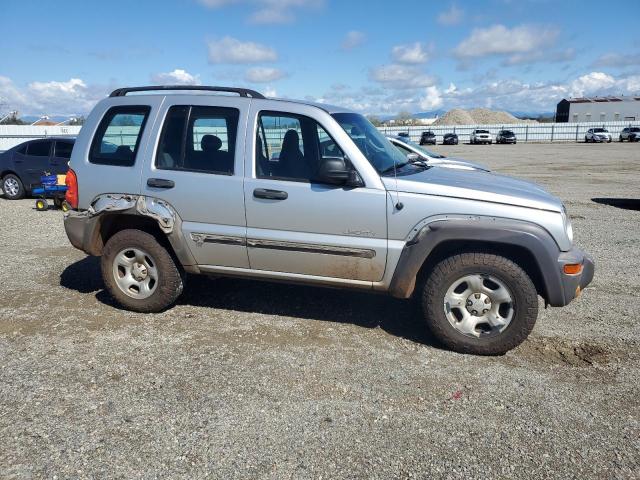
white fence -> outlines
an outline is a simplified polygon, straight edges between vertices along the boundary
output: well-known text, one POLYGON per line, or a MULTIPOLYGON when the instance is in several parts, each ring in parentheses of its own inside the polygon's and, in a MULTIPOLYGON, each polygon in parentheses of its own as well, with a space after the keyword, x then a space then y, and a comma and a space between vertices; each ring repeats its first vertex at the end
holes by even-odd
POLYGON ((76 136, 80 130, 81 126, 36 126, 14 125, 0 125, 0 151, 4 151, 28 140, 39 138, 44 138, 54 136, 76 136))
POLYGON ((418 141, 423 131, 432 131, 436 136, 437 142, 441 143, 445 133, 457 133, 460 143, 468 143, 471 132, 478 128, 488 130, 495 137, 499 130, 506 129, 514 132, 518 142, 536 142, 540 143, 557 142, 583 142, 587 130, 591 128, 602 127, 607 129, 611 134, 613 139, 617 140, 622 129, 632 125, 636 125, 640 122, 618 121, 614 122, 564 123, 532 123, 477 125, 449 125, 378 127, 385 135, 396 135, 401 132, 407 132, 412 140, 418 141))
MULTIPOLYGON (((620 122, 558 123, 497 124, 489 125, 448 125, 379 127, 380 131, 388 135, 396 135, 401 132, 407 132, 413 141, 418 141, 422 132, 430 130, 435 133, 437 142, 441 143, 445 133, 458 133, 460 143, 468 143, 471 132, 477 128, 487 129, 495 136, 500 129, 508 129, 514 132, 519 142, 579 142, 584 141, 584 135, 589 128, 602 127, 607 128, 615 141, 624 127, 638 124, 639 122, 618 121, 620 122)), ((6 150, 25 141, 37 138, 44 138, 54 136, 76 136, 80 130, 81 126, 36 126, 0 125, 0 151, 6 150)), ((122 132, 113 135, 113 142, 117 144, 127 143, 124 138, 136 134, 127 131, 128 127, 122 127, 122 132)), ((280 140, 284 131, 274 135, 273 141, 280 140)))

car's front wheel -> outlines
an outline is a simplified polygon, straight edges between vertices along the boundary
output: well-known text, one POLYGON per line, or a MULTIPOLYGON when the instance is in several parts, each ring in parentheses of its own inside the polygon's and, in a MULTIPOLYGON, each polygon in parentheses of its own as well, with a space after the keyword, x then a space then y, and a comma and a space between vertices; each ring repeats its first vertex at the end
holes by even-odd
POLYGON ((151 234, 140 230, 132 229, 127 229, 114 234, 107 242, 102 253, 101 266, 103 279, 108 291, 117 302, 127 309, 139 312, 159 312, 172 305, 182 292, 184 284, 184 278, 178 266, 166 248, 151 234))
POLYGON ((4 194, 7 199, 14 200, 22 199, 25 195, 25 190, 22 182, 18 176, 14 174, 8 174, 3 178, 2 183, 2 187, 4 194))
POLYGON ((529 276, 519 265, 502 256, 480 252, 469 252, 445 258, 433 268, 423 284, 422 303, 424 318, 428 327, 435 337, 446 346, 457 352, 485 355, 500 355, 512 349, 524 341, 532 330, 537 319, 538 307, 537 291, 529 276))

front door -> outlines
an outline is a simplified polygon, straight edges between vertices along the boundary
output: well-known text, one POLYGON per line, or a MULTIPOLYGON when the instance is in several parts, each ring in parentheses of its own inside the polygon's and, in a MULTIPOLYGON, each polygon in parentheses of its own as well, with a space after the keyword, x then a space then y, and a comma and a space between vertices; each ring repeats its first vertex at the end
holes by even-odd
POLYGON ((41 185, 41 176, 50 173, 50 165, 49 163, 52 140, 41 140, 28 143, 25 154, 19 153, 19 151, 14 154, 14 163, 19 174, 26 188, 30 190, 35 187, 41 185))
POLYGON ((367 188, 348 188, 317 183, 315 174, 322 157, 344 156, 342 151, 330 135, 330 131, 308 116, 292 111, 251 111, 251 118, 256 119, 254 138, 248 138, 248 148, 253 142, 253 165, 245 181, 245 196, 247 227, 247 242, 250 265, 252 269, 366 281, 378 281, 382 279, 386 263, 387 239, 386 208, 387 195, 385 189, 367 188))
POLYGON ((246 103, 223 97, 216 98, 216 105, 212 107, 210 97, 196 96, 182 96, 180 103, 166 104, 161 112, 152 138, 160 138, 156 149, 149 148, 152 157, 148 161, 142 181, 142 191, 144 195, 159 198, 171 204, 182 220, 182 232, 197 263, 203 265, 249 268, 246 247, 246 226, 243 195, 244 155, 243 141, 245 133, 246 113, 246 103))

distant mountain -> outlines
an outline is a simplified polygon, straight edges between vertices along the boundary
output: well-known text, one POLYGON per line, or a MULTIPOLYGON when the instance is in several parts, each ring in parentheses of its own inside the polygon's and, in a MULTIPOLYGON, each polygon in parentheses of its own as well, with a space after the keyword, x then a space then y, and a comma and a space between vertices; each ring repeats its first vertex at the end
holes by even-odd
POLYGON ((534 119, 542 116, 545 117, 554 117, 555 112, 528 111, 511 111, 507 111, 514 116, 520 118, 532 118, 534 119))

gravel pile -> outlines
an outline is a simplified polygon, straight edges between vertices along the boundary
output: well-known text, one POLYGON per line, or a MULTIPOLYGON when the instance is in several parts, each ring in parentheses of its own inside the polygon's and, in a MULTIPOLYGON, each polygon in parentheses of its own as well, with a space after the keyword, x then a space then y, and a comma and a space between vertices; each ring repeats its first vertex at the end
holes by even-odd
POLYGON ((190 278, 177 306, 160 314, 140 314, 119 310, 104 291, 98 260, 72 248, 65 237, 60 211, 35 212, 32 200, 0 201, 0 479, 27 478, 315 479, 501 478, 623 479, 640 477, 640 334, 637 311, 640 298, 640 205, 637 200, 617 203, 607 197, 637 199, 640 180, 637 145, 613 143, 609 145, 557 144, 478 147, 464 145, 432 147, 440 152, 483 162, 495 170, 538 182, 567 202, 578 244, 595 256, 596 278, 580 299, 562 309, 540 307, 540 317, 529 341, 500 358, 460 355, 439 348, 423 328, 411 303, 366 293, 228 279, 190 278))
POLYGON ((479 125, 502 124, 525 123, 538 123, 533 120, 521 120, 507 112, 503 111, 495 111, 482 108, 470 109, 472 110, 454 109, 449 111, 434 122, 434 125, 479 125))

